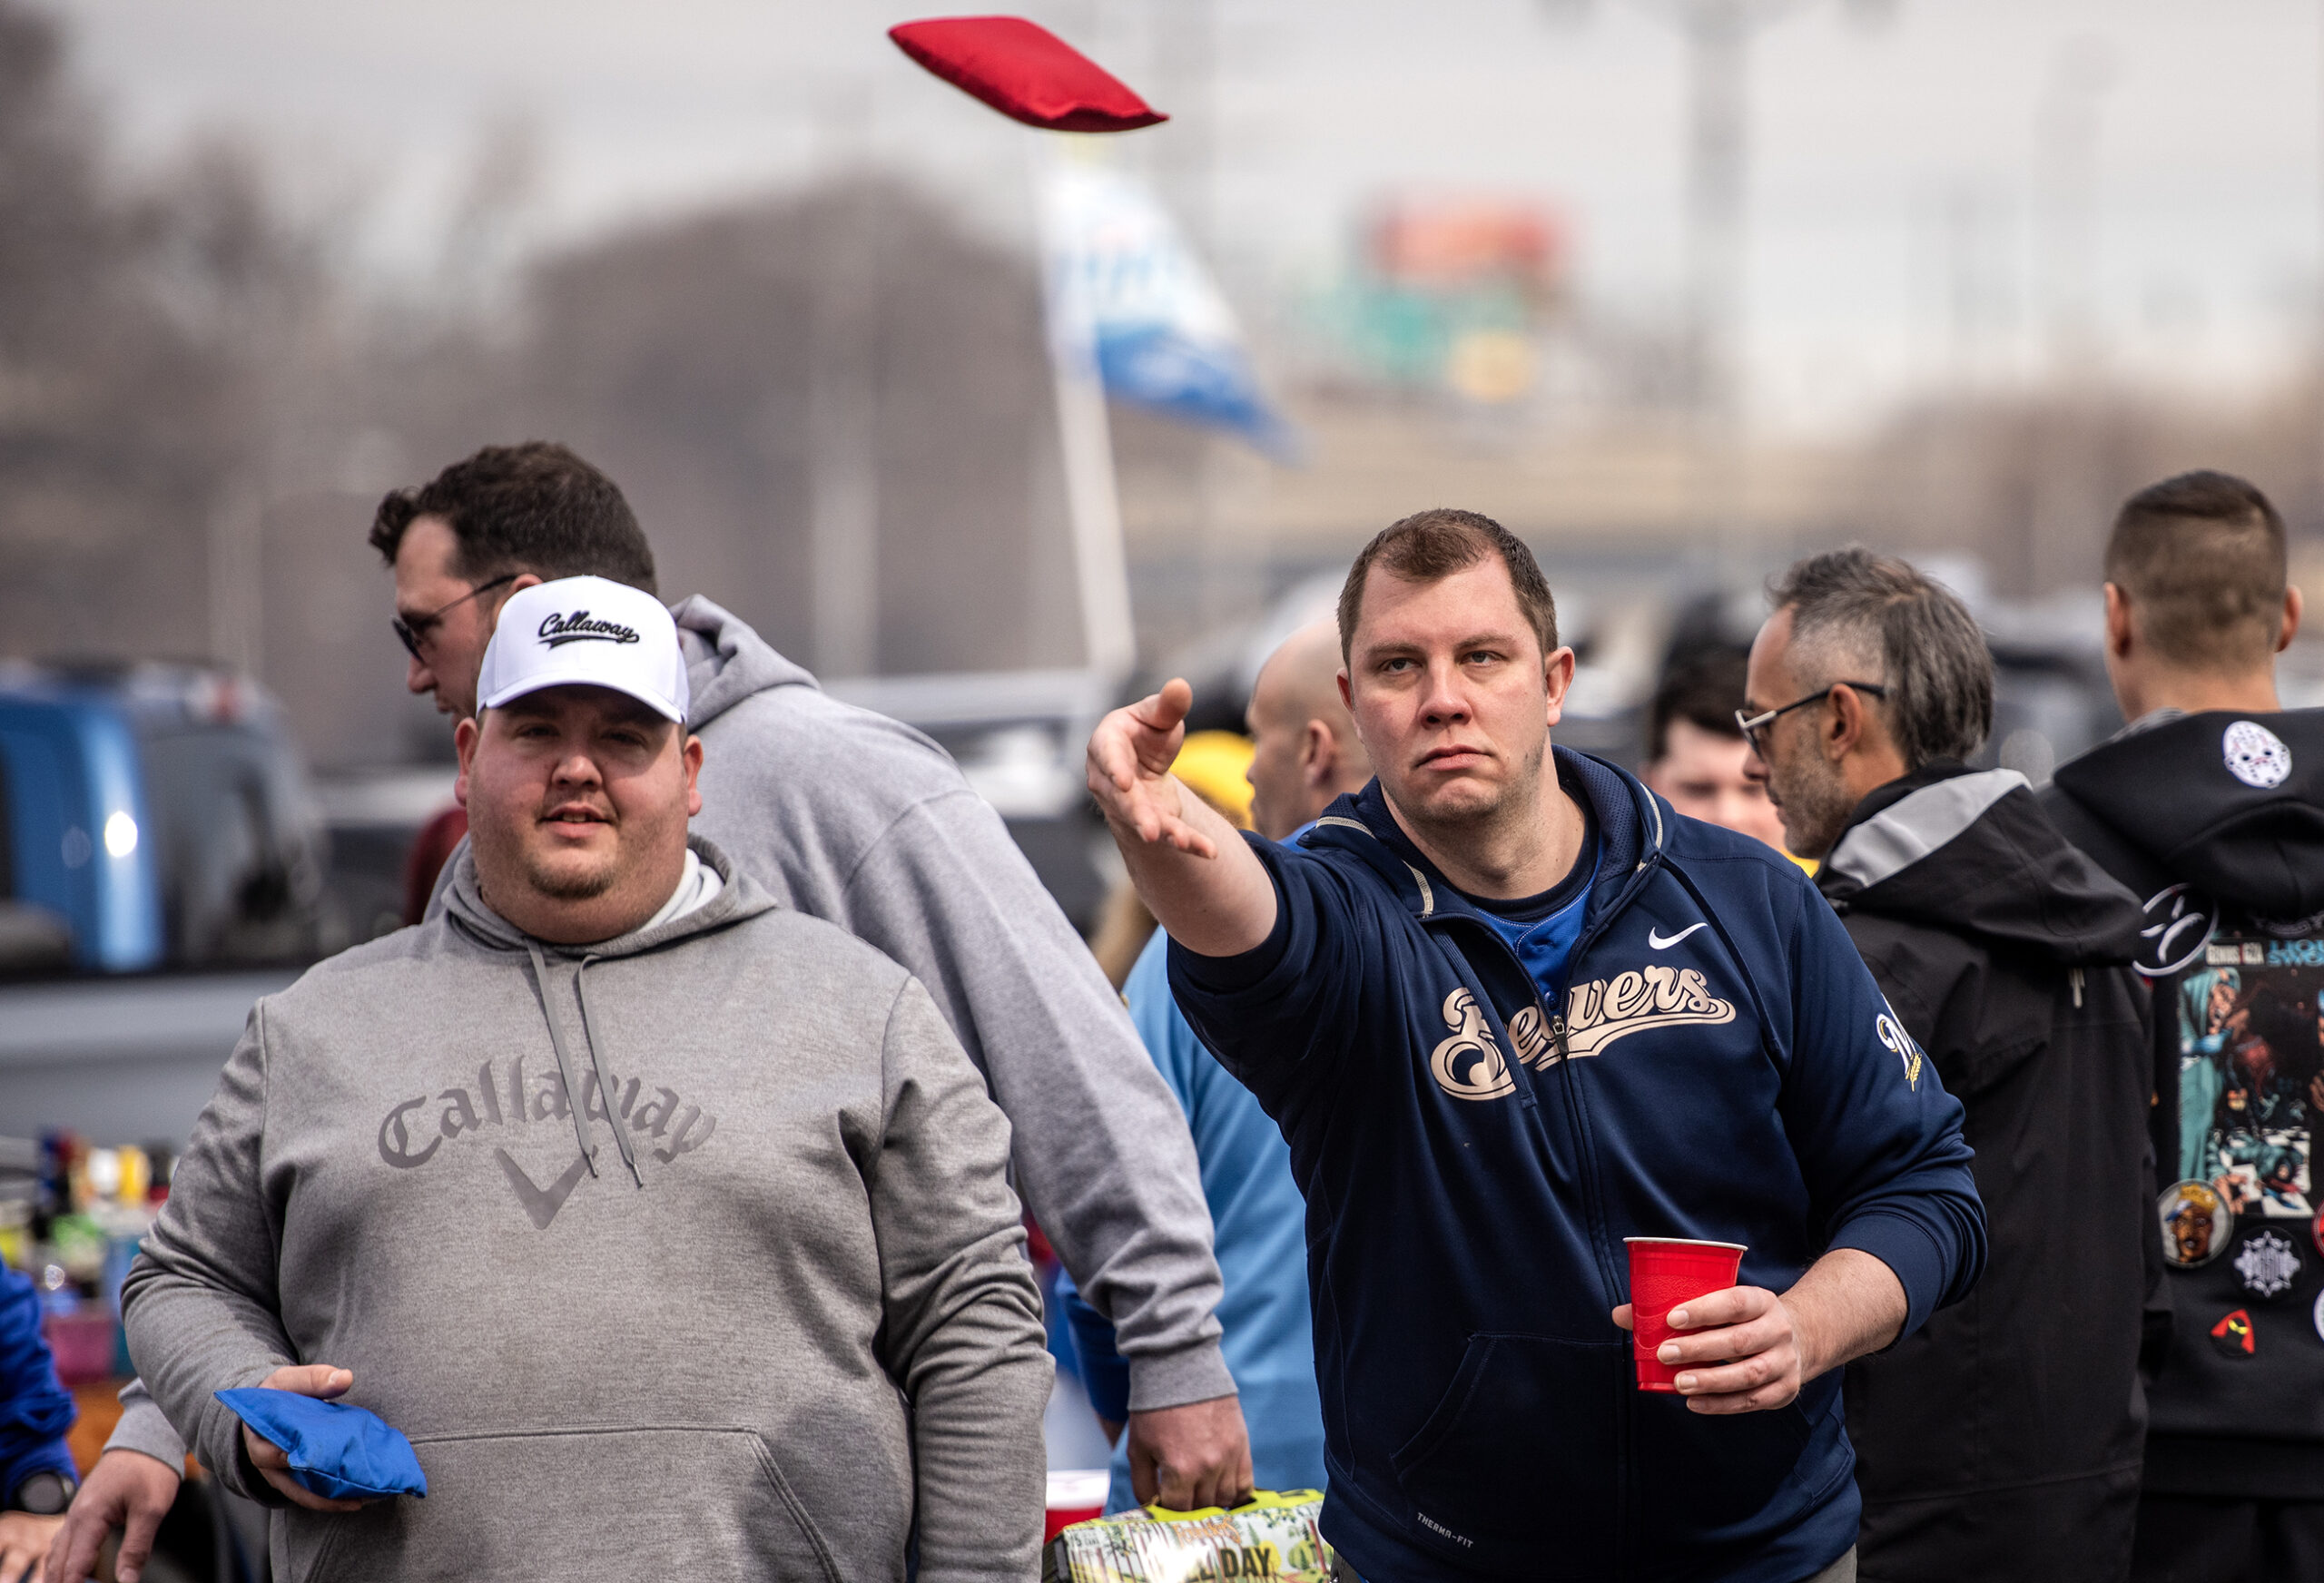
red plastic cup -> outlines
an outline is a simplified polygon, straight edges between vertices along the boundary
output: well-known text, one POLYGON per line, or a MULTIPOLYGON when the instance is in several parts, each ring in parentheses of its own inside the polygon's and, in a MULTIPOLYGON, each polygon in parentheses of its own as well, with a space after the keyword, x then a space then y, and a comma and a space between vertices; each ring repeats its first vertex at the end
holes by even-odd
POLYGON ((1105 1469, 1084 1470, 1055 1470, 1049 1472, 1044 1540, 1045 1546, 1066 1529, 1098 1517, 1102 1512, 1110 1485, 1110 1472, 1105 1469))
POLYGON ((1690 1300, 1735 1286, 1745 1245, 1729 1243, 1664 1238, 1627 1237, 1630 1295, 1633 1313, 1633 1355, 1638 1390, 1675 1394, 1678 1370, 1659 1361, 1658 1351, 1674 1334, 1668 1322, 1670 1312, 1690 1300))

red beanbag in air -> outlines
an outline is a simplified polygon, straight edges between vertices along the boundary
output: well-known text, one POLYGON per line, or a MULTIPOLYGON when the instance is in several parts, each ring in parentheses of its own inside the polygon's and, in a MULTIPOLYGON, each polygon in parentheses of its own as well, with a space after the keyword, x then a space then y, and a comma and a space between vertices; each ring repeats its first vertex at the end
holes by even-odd
POLYGON ((896 44, 926 69, 1014 119, 1040 128, 1086 133, 1128 131, 1167 120, 1125 84, 1041 26, 1020 17, 995 15, 929 19, 899 25, 889 31, 896 44))

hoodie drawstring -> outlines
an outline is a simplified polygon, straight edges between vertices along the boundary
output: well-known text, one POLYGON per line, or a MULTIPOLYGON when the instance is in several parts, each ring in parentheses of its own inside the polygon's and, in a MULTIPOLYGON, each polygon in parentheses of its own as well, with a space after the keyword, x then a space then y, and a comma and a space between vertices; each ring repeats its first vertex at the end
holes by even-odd
POLYGON ((581 1014, 585 1038, 600 1095, 608 1113, 607 1120, 624 1163, 640 1190, 644 1185, 626 1130, 615 1114, 612 1081, 606 1070, 586 991, 586 971, 599 959, 594 956, 585 958, 576 970, 576 990, 581 1014))
MULTIPOLYGON (((577 1082, 557 1020, 551 1007, 546 960, 538 946, 527 939, 527 947, 581 1154, 593 1178, 597 1173, 595 1159, 596 1149, 586 1114, 586 1093, 577 1082)), ((576 974, 576 991, 580 1003, 585 1039, 600 1094, 607 1106, 609 1122, 620 1154, 640 1189, 644 1185, 628 1140, 619 1121, 613 1118, 613 1097, 590 1027, 583 975, 594 958, 585 958, 576 974)))
POLYGON ((2073 994, 2073 1006, 2078 1009, 2083 1008, 2085 980, 2084 970, 2078 966, 2070 969, 2069 978, 2073 994))

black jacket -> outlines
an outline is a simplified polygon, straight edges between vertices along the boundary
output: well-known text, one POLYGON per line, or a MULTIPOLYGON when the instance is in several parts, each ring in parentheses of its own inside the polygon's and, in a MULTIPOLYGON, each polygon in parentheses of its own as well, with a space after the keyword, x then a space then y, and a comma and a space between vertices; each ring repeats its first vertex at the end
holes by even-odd
POLYGON ((1845 1393, 1865 1504, 1859 1567, 1866 1579, 2119 1579, 2127 1568, 2145 1421, 2138 1363, 2148 1264, 2150 1041, 2144 990, 2131 968, 2141 920, 2137 899, 2062 839, 2018 774, 1939 762, 1878 790, 1861 803, 1817 877, 1906 1030, 1934 1061, 1945 1089, 1961 1099, 1991 1234, 1987 1270, 1968 1300, 1935 1315, 1922 1332, 1849 1368, 1845 1393))
POLYGON ((2318 1025, 2324 992, 2324 710, 2250 715, 2221 712, 2191 714, 2112 740, 2060 768, 2044 801, 2063 831, 2145 900, 2142 967, 2154 986, 2158 1198, 2150 1234, 2172 1264, 2162 1283, 2172 1312, 2167 1353, 2152 1387, 2146 1488, 2159 1493, 2324 1500, 2324 1271, 2316 1212, 2324 1205, 2310 1171, 2312 1116, 2324 1088, 2318 1025))

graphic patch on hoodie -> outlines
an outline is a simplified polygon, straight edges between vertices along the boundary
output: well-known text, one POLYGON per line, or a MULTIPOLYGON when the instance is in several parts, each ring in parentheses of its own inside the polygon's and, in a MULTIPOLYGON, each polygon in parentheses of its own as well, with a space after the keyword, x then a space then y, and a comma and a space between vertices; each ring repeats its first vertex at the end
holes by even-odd
POLYGON ((2225 1356, 2240 1361, 2256 1355, 2256 1331, 2247 1310, 2236 1309, 2224 1315, 2211 1327, 2210 1335, 2220 1352, 2225 1356))
POLYGON ((2133 966, 2150 980, 2170 977, 2194 963, 2203 953, 2221 920, 2218 907, 2184 882, 2170 885, 2144 901, 2140 955, 2133 966))
POLYGON ((2175 985, 2179 1032, 2178 1178, 2210 1184, 2236 1213, 2307 1219, 2318 1213, 2311 1180, 2310 1118, 2324 1109, 2324 956, 2305 941, 2286 942, 2229 933, 2211 937, 2200 959, 2175 985))
POLYGON ((2262 791, 2279 786, 2290 776, 2293 765, 2290 748, 2272 732, 2254 721, 2240 718, 2226 726, 2222 740, 2223 762, 2230 772, 2245 784, 2262 791))

